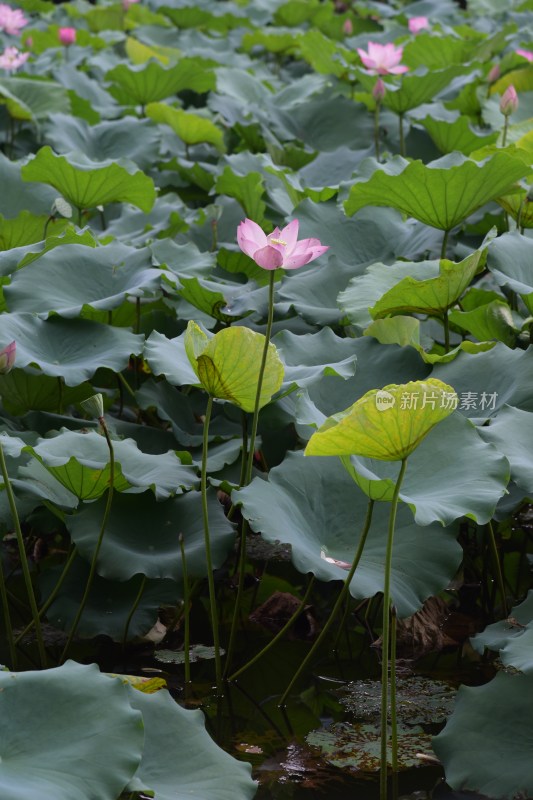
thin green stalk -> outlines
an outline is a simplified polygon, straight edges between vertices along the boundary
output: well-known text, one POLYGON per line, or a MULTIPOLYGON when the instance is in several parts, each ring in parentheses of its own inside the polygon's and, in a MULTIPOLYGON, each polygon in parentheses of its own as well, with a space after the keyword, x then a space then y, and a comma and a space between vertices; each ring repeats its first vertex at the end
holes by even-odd
POLYGON ((15 530, 21 565, 24 581, 35 629, 40 661, 42 668, 46 668, 46 654, 39 615, 30 572, 21 528, 15 500, 10 481, 5 460, 3 448, 0 442, 0 468, 15 530))
POLYGON ((491 521, 488 522, 489 542, 494 565, 495 576, 501 596, 503 609, 506 619, 508 615, 508 609, 506 599, 504 579, 497 545, 493 526, 491 521))
POLYGON ((393 798, 396 800, 397 794, 398 750, 397 723, 397 702, 396 679, 397 616, 396 606, 391 606, 391 632, 390 673, 390 702, 392 761, 393 781, 393 798))
POLYGON ((190 664, 190 598, 186 558, 184 543, 184 538, 181 532, 179 538, 181 556, 184 593, 183 601, 184 603, 184 659, 185 679, 187 685, 191 682, 190 664))
POLYGON ((444 342, 445 352, 448 353, 450 349, 450 339, 449 320, 448 311, 446 310, 443 316, 444 338, 444 342))
POLYGON ((216 688, 218 697, 222 695, 222 673, 216 598, 211 551, 207 497, 207 468, 208 446, 209 427, 213 404, 213 398, 209 396, 204 422, 201 474, 201 490, 202 508, 207 569, 207 576, 209 592, 210 612, 215 658, 216 688))
POLYGON ((131 387, 128 382, 122 374, 123 373, 117 372, 119 373, 116 373, 118 379, 134 400, 135 398, 136 400, 135 392, 131 387))
POLYGON ((7 593, 3 569, 2 557, 0 553, 0 599, 2 604, 4 621, 8 646, 10 661, 10 670, 15 671, 17 667, 17 663, 16 650, 10 613, 7 593))
POLYGON ((107 443, 110 455, 110 471, 109 484, 105 509, 95 550, 93 555, 87 580, 82 598, 64 648, 60 658, 60 665, 64 661, 76 632, 90 593, 96 572, 96 566, 112 504, 114 489, 115 465, 114 448, 104 419, 102 416, 99 420, 107 443))
POLYGON ((380 148, 379 125, 380 107, 380 103, 376 101, 376 105, 374 113, 374 135, 375 155, 377 162, 380 158, 380 148))
POLYGON ((404 116, 401 112, 399 115, 399 133, 400 155, 404 157, 406 156, 405 146, 404 127, 403 122, 404 116))
MULTIPOLYGON (((391 595, 390 590, 394 534, 399 495, 408 459, 403 458, 392 498, 389 522, 385 566, 383 600, 382 647, 382 664, 381 723, 381 752, 380 775, 380 800, 386 800, 387 796, 388 709, 389 655, 390 631, 390 601, 391 595)), ((397 745, 396 736, 396 731, 392 731, 392 739, 397 745)), ((393 754, 393 766, 397 761, 397 753, 393 754)), ((396 728, 396 718, 390 721, 396 728)))
POLYGON ((122 641, 122 648, 125 649, 127 641, 128 634, 131 621, 138 607, 145 589, 147 580, 146 575, 143 575, 138 592, 135 598, 127 618, 124 630, 122 641))
POLYGON ((57 379, 58 383, 58 394, 59 398, 58 403, 58 412, 61 416, 63 414, 64 392, 64 387, 63 378, 59 375, 57 379))
POLYGON ((305 593, 298 607, 290 618, 278 633, 269 641, 267 645, 242 667, 230 676, 228 680, 233 681, 259 660, 280 640, 291 627, 304 610, 315 579, 313 574, 310 579, 305 593))
MULTIPOLYGON (((57 596, 74 560, 76 553, 76 547, 74 546, 67 560, 64 565, 62 572, 51 593, 44 604, 40 608, 38 613, 39 619, 42 618, 57 596)), ((31 620, 17 637, 15 641, 16 646, 24 638, 33 627, 35 621, 31 620)))
POLYGON ((78 227, 82 228, 82 208, 80 207, 78 207, 78 227))
MULTIPOLYGON (((251 482, 252 477, 255 443, 257 432, 262 388, 269 347, 272 328, 274 308, 274 297, 275 269, 269 272, 269 285, 268 314, 265 335, 265 340, 259 372, 249 444, 247 465, 245 474, 244 487, 251 482)), ((226 677, 231 668, 237 628, 238 617, 244 589, 244 580, 246 561, 246 537, 248 529, 248 522, 244 518, 241 533, 239 564, 239 578, 227 651, 225 673, 226 677)))
POLYGON ((282 696, 278 706, 283 706, 289 694, 297 680, 321 644, 338 614, 344 601, 348 594, 351 581, 361 558, 367 537, 371 524, 374 505, 374 500, 369 499, 364 525, 356 552, 350 569, 332 610, 322 630, 304 659, 301 663, 282 696))
POLYGON ((443 232, 445 233, 444 234, 441 249, 441 253, 440 257, 441 259, 445 259, 446 258, 448 239, 450 232, 449 228, 443 232))
POLYGON ((502 148, 505 148, 508 134, 509 120, 509 116, 507 113, 504 117, 504 123, 502 135, 502 148))

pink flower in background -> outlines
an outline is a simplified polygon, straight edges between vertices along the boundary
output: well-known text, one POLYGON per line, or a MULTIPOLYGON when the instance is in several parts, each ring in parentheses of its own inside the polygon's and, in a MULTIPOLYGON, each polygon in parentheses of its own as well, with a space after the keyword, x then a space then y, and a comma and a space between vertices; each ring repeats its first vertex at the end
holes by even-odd
POLYGON ((123 9, 127 11, 131 5, 132 5, 140 1, 141 0, 122 0, 122 5, 123 9))
POLYGON ((403 48, 390 43, 383 45, 372 42, 368 42, 368 51, 358 48, 357 50, 364 66, 375 74, 383 75, 388 74, 401 74, 407 72, 409 68, 399 64, 403 54, 403 48))
POLYGON ((292 270, 301 267, 317 258, 329 249, 328 245, 323 247, 318 239, 312 238, 297 241, 299 226, 298 220, 294 220, 284 227, 281 231, 276 227, 274 231, 267 236, 258 224, 248 218, 239 224, 237 232, 237 238, 239 246, 244 253, 250 257, 263 269, 270 270, 280 268, 292 270))
POLYGON ((413 17, 408 20, 408 29, 412 34, 416 34, 425 29, 429 29, 429 21, 427 17, 423 16, 413 17))
POLYGON ((501 73, 500 64, 495 64, 490 70, 487 76, 488 83, 492 83, 499 79, 501 73))
POLYGON ((76 29, 72 27, 60 27, 58 33, 58 37, 61 44, 65 46, 68 46, 76 42, 76 29))
POLYGON ((30 53, 22 53, 15 47, 7 47, 0 56, 0 67, 8 71, 15 71, 26 62, 29 57, 30 53))
POLYGON ((14 366, 16 355, 16 343, 17 342, 13 341, 0 351, 0 374, 6 374, 11 371, 12 367, 14 366))
POLYGON ((343 31, 344 35, 348 36, 352 35, 353 31, 353 25, 352 21, 348 18, 344 21, 343 26, 343 31))
POLYGON ((0 30, 1 30, 8 34, 15 35, 20 34, 21 30, 29 21, 20 9, 13 9, 6 4, 0 3, 0 30))
POLYGON ((500 111, 505 117, 509 116, 517 110, 519 103, 517 93, 513 85, 509 85, 503 94, 500 99, 500 111))
POLYGON ((528 50, 522 49, 516 49, 516 54, 521 56, 527 59, 527 61, 532 62, 533 60, 533 52, 528 50))

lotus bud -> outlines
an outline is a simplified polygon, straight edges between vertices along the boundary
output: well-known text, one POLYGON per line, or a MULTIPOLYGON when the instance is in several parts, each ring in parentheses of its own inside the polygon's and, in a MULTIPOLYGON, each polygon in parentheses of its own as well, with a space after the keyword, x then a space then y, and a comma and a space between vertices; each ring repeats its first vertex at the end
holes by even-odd
POLYGON ((353 33, 353 26, 352 21, 348 18, 344 20, 343 27, 342 29, 345 36, 351 36, 353 33))
POLYGON ((13 367, 15 362, 16 352, 16 343, 17 342, 13 341, 0 351, 0 374, 4 375, 10 372, 13 367))
POLYGON ((68 46, 75 43, 77 33, 75 28, 71 27, 60 27, 58 33, 58 37, 61 44, 65 46, 68 46))
POLYGON ((500 64, 495 64, 490 70, 487 76, 488 83, 493 83, 499 79, 501 74, 500 64))
POLYGON ((104 413, 103 397, 101 393, 97 393, 83 401, 80 404, 84 411, 92 417, 100 420, 103 417, 104 413))
POLYGON ((372 95, 376 103, 380 103, 383 99, 385 95, 387 90, 385 84, 381 78, 378 78, 374 86, 372 91, 372 95))
POLYGON ((500 110, 503 115, 507 117, 516 112, 519 104, 517 93, 513 85, 509 85, 501 97, 500 102, 500 110))

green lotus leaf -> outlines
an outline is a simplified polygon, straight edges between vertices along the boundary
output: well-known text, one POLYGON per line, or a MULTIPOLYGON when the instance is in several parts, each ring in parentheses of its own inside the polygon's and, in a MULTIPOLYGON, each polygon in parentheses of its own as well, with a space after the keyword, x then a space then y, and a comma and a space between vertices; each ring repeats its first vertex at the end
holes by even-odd
MULTIPOLYGON (((150 580, 138 575, 128 581, 109 581, 96 574, 77 632, 78 637, 88 639, 104 635, 119 643, 123 641, 128 620, 128 639, 144 636, 151 630, 157 620, 160 607, 164 605, 175 606, 181 601, 182 592, 178 584, 170 580, 150 580), (129 618, 134 607, 135 611, 130 621, 129 618)), ((80 557, 76 557, 56 597, 47 611, 47 621, 59 630, 70 631, 78 610, 89 573, 89 564, 80 557)), ((48 598, 58 582, 63 566, 49 568, 39 576, 39 587, 44 600, 48 598)))
MULTIPOLYGON (((252 298, 253 290, 251 286, 247 292, 242 284, 226 284, 219 282, 203 280, 195 277, 190 278, 180 275, 179 282, 179 294, 194 308, 189 310, 192 314, 194 309, 202 311, 216 320, 227 323, 241 319, 249 315, 255 309, 256 304, 252 298)), ((184 319, 184 311, 179 315, 184 319)))
POLYGON ((395 159, 387 165, 378 168, 368 180, 355 183, 344 205, 347 214, 352 215, 367 205, 394 207, 428 225, 445 231, 449 231, 486 203, 511 190, 516 182, 530 173, 530 165, 500 149, 480 163, 455 152, 427 165, 419 161, 410 162, 398 173, 399 162, 395 159))
POLYGON ((213 144, 220 152, 224 152, 225 148, 222 130, 215 125, 209 118, 188 112, 178 108, 174 108, 163 103, 149 103, 145 109, 147 116, 156 122, 168 125, 186 145, 195 145, 203 142, 213 144))
POLYGON ((0 702, 3 749, 0 767, 0 794, 15 800, 37 796, 42 800, 85 800, 90 794, 94 797, 117 797, 136 771, 141 760, 144 736, 141 713, 132 707, 125 687, 117 680, 113 681, 101 674, 95 665, 85 666, 70 661, 60 667, 42 671, 0 672, 0 702), (32 719, 32 735, 28 736, 28 718, 32 719))
POLYGON ((6 77, 0 80, 0 104, 5 105, 11 117, 18 120, 41 120, 48 117, 52 113, 60 112, 69 113, 71 109, 69 97, 66 89, 59 82, 17 77, 6 77))
POLYGON ((444 766, 447 782, 453 789, 472 790, 489 797, 501 800, 511 800, 520 796, 529 797, 533 792, 533 767, 529 756, 533 743, 531 720, 533 713, 533 675, 513 675, 499 672, 492 681, 482 686, 472 687, 463 686, 459 689, 454 710, 443 731, 433 739, 433 749, 444 766))
MULTIPOLYGON (((89 500, 99 498, 109 485, 109 451, 105 438, 94 431, 83 433, 64 429, 58 435, 44 439, 28 450, 45 465, 63 485, 81 499, 89 500)), ((148 488, 152 488, 157 498, 165 498, 174 493, 190 489, 197 484, 196 472, 193 467, 182 464, 173 451, 156 455, 141 452, 132 438, 113 442, 116 463, 121 469, 117 470, 115 487, 118 491, 133 490, 141 492, 148 488)))
MULTIPOLYGON (((124 494, 115 495, 106 527, 106 533, 98 556, 97 571, 100 576, 109 580, 125 581, 140 573, 151 579, 171 579, 181 583, 183 570, 178 532, 183 535, 188 575, 195 578, 205 577, 207 569, 200 493, 193 492, 159 503, 150 492, 133 496, 124 494)), ((80 554, 89 564, 96 547, 100 522, 104 512, 104 501, 83 505, 75 515, 66 518, 66 525, 80 554)), ((216 569, 222 565, 234 544, 235 532, 214 492, 208 495, 213 564, 216 569)))
MULTIPOLYGON (((340 77, 346 74, 348 69, 347 59, 354 61, 354 54, 316 29, 310 29, 298 37, 297 42, 298 49, 303 59, 311 65, 314 71, 320 74, 333 75, 340 77)), ((308 4, 299 4, 303 6, 308 4)))
MULTIPOLYGON (((182 52, 179 48, 152 45, 148 45, 131 36, 128 36, 125 43, 126 52, 130 61, 135 65, 144 64, 153 59, 166 66, 172 61, 176 61, 182 56, 182 52)), ((167 19, 161 15, 157 14, 158 20, 157 24, 163 27, 171 27, 167 19)), ((138 9, 130 8, 128 14, 137 13, 138 9)), ((142 12, 155 13, 143 7, 142 12)))
MULTIPOLYGON (((0 250, 5 251, 27 245, 42 241, 44 237, 45 226, 49 217, 42 215, 38 216, 34 215, 27 211, 22 211, 18 216, 12 219, 5 219, 0 216, 0 250)), ((69 225, 68 219, 57 219, 49 223, 47 233, 61 234, 69 225)))
MULTIPOLYGON (((226 13, 219 11, 214 12, 200 7, 195 3, 188 6, 183 6, 179 8, 163 5, 159 6, 158 11, 168 17, 178 28, 183 29, 199 27, 212 31, 216 31, 222 33, 226 33, 234 28, 247 27, 252 27, 251 23, 247 16, 243 13, 226 13)), ((236 4, 232 6, 235 11, 241 11, 236 4)))
MULTIPOLYGON (((453 79, 466 72, 471 68, 456 64, 441 70, 426 70, 425 74, 408 73, 402 76, 399 86, 388 86, 381 104, 398 114, 402 114, 431 100, 449 85, 453 79)), ((357 76, 359 81, 367 91, 371 92, 376 82, 376 77, 358 69, 357 76)))
POLYGON ((144 106, 150 103, 154 103, 188 89, 201 94, 215 88, 215 79, 212 67, 216 62, 198 57, 181 59, 178 64, 168 68, 155 61, 132 67, 121 63, 106 73, 106 79, 114 84, 110 89, 111 94, 124 104, 133 103, 144 106))
POLYGON ((305 455, 329 456, 334 455, 356 455, 388 461, 404 460, 413 452, 433 427, 452 413, 456 405, 456 394, 451 386, 430 378, 426 381, 415 381, 400 385, 391 384, 381 389, 368 392, 347 410, 328 419, 310 439, 305 450, 305 455))
POLYGON ((496 340, 500 341, 511 347, 515 347, 518 331, 515 326, 510 306, 502 300, 498 298, 469 311, 452 310, 448 316, 451 323, 464 329, 481 341, 496 340))
POLYGON ((504 286, 508 286, 514 291, 520 294, 529 311, 533 314, 533 277, 531 273, 531 260, 533 256, 533 241, 515 232, 505 234, 493 241, 488 250, 487 265, 498 284, 504 286))
POLYGON ((531 461, 531 454, 533 446, 533 415, 530 411, 526 411, 510 406, 504 405, 489 426, 479 427, 479 434, 484 440, 493 444, 508 459, 511 466, 511 475, 516 484, 527 492, 533 492, 533 465, 531 461))
POLYGON ((473 129, 470 119, 466 116, 460 116, 451 121, 429 115, 416 122, 423 126, 439 150, 444 154, 458 151, 468 156, 474 151, 484 146, 494 144, 497 140, 499 135, 496 131, 488 134, 484 134, 473 129))
MULTIPOLYGON (((256 477, 248 487, 232 493, 232 500, 238 504, 253 530, 260 532, 266 541, 290 543, 292 564, 303 574, 311 572, 321 581, 346 580, 346 571, 334 563, 333 559, 351 564, 356 550, 367 507, 367 498, 353 483, 338 459, 329 460, 304 458, 301 453, 289 453, 281 465, 270 470, 267 481, 256 477)), ((410 616, 420 608, 427 597, 439 593, 454 575, 463 554, 454 530, 437 524, 421 527, 415 524, 410 510, 402 505, 399 509, 392 568, 392 599, 400 617, 410 616)), ((383 591, 385 554, 389 508, 387 503, 375 504, 372 524, 359 565, 350 586, 350 593, 357 599, 369 598, 383 591)))
MULTIPOLYGON (((481 432, 486 429, 474 427, 471 422, 458 414, 453 414, 433 429, 410 457, 400 493, 400 499, 409 505, 418 524, 424 525, 438 521, 445 526, 464 516, 474 519, 480 524, 487 524, 494 515, 497 504, 505 493, 509 480, 509 464, 501 447, 487 445, 481 432)), ((380 501, 392 501, 399 465, 388 462, 368 460, 353 456, 344 456, 340 459, 357 485, 371 498, 380 501)))
POLYGON ((502 343, 497 343, 490 350, 476 354, 461 352, 451 363, 434 365, 432 377, 451 384, 459 396, 458 410, 463 414, 481 423, 496 415, 505 403, 529 411, 533 411, 533 397, 531 393, 531 387, 533 379, 533 350, 510 349, 502 343))
POLYGON ((454 305, 470 283, 473 278, 483 267, 485 256, 484 251, 478 250, 462 261, 457 263, 441 258, 439 276, 422 280, 409 276, 404 277, 400 282, 387 291, 369 311, 375 320, 392 314, 410 312, 441 316, 454 305))
POLYGON ((352 339, 337 337, 330 328, 323 328, 319 333, 311 334, 297 335, 288 331, 282 331, 273 337, 273 341, 284 364, 285 369, 283 387, 284 391, 290 388, 307 386, 320 380, 324 376, 336 376, 346 379, 355 374, 357 357, 354 352, 352 339))
MULTIPOLYGON (((184 800, 192 796, 214 800, 252 800, 258 785, 251 779, 251 765, 237 760, 216 745, 205 729, 204 715, 198 710, 187 710, 178 705, 166 689, 149 695, 130 687, 126 687, 132 707, 142 712, 145 735, 145 742, 141 762, 134 779, 155 793, 156 800, 184 800)), ((133 781, 129 789, 136 788, 133 781)))
POLYGON ((70 153, 67 157, 54 154, 51 147, 47 146, 40 149, 31 161, 21 168, 22 180, 49 184, 59 191, 72 205, 79 209, 87 209, 115 202, 123 202, 130 203, 147 213, 153 207, 156 195, 153 180, 135 167, 134 163, 123 160, 94 162, 81 153, 70 153))
POLYGON ((421 332, 421 324, 419 318, 400 316, 376 320, 365 329, 364 335, 373 337, 382 344, 397 344, 403 347, 407 346, 412 347, 417 351, 425 362, 429 364, 442 363, 447 363, 453 360, 460 351, 475 353, 491 349, 493 342, 487 342, 475 343, 465 339, 458 345, 450 349, 447 353, 441 348, 442 352, 428 352, 428 347, 432 346, 432 340, 426 342, 421 332))
POLYGON ((41 374, 29 369, 24 370, 15 368, 8 373, 0 376, 0 392, 3 407, 11 414, 20 416, 31 410, 58 412, 61 402, 66 409, 70 405, 78 403, 90 395, 92 386, 88 383, 73 387, 64 387, 63 396, 59 397, 57 378, 41 374))
POLYGON ((218 177, 215 186, 216 193, 235 198, 240 203, 248 218, 252 219, 261 225, 265 217, 266 205, 263 198, 265 190, 263 176, 257 172, 250 172, 243 176, 236 174, 230 166, 226 166, 223 171, 218 177))
POLYGON ((474 650, 483 655, 485 648, 499 652, 500 659, 505 666, 513 667, 527 674, 533 672, 533 591, 530 591, 524 601, 512 609, 508 618, 487 626, 482 632, 477 634, 470 640, 474 650))
POLYGON ((412 69, 422 66, 432 69, 444 68, 451 64, 463 64, 472 59, 475 44, 473 41, 453 35, 443 35, 422 31, 411 41, 405 43, 402 61, 412 69))
POLYGON ((83 308, 108 311, 119 307, 126 299, 153 295, 158 292, 161 280, 162 271, 151 266, 149 249, 135 249, 115 242, 102 247, 93 248, 73 244, 49 251, 31 264, 15 272, 5 295, 10 312, 31 312, 45 318, 54 312, 65 318, 78 317, 83 308))
MULTIPOLYGON (((358 723, 338 722, 332 724, 329 728, 313 731, 306 736, 307 743, 321 751, 320 755, 327 762, 335 767, 365 773, 379 772, 381 762, 381 735, 379 723, 358 723)), ((407 726, 400 723, 397 727, 398 769, 403 770, 421 765, 419 754, 428 750, 431 743, 431 736, 418 726, 407 726)))
POLYGON ((496 198, 496 202, 517 222, 520 215, 520 228, 524 228, 528 229, 533 228, 533 204, 527 200, 528 191, 525 189, 521 189, 515 193, 496 198))
MULTIPOLYGON (((229 401, 247 411, 254 411, 257 385, 265 339, 263 335, 242 327, 229 328, 219 331, 210 340, 192 320, 188 325, 185 337, 185 349, 191 365, 204 389, 213 397, 229 401)), ((284 368, 274 345, 269 343, 260 399, 259 407, 266 405, 280 388, 283 380, 284 368)))
POLYGON ((0 152, 0 179, 5 190, 0 194, 0 211, 6 219, 12 219, 23 211, 38 215, 49 214, 52 204, 57 196, 57 192, 52 188, 44 185, 30 186, 21 179, 21 162, 11 161, 4 154, 0 152))
POLYGON ((67 386, 77 386, 93 376, 97 369, 105 366, 119 373, 127 366, 130 356, 141 352, 144 339, 142 335, 132 334, 129 330, 117 328, 83 319, 68 320, 58 317, 42 320, 31 314, 17 314, 12 313, 0 315, 0 336, 2 341, 17 341, 17 367, 23 368, 29 365, 37 365, 45 375, 63 377, 67 386))

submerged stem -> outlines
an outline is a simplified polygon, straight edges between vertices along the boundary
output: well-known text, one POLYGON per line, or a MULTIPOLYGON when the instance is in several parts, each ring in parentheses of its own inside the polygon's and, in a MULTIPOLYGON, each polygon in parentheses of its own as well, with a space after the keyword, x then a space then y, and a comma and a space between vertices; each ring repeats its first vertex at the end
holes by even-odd
MULTIPOLYGON (((391 503, 388 531, 385 566, 383 598, 382 653, 382 665, 381 722, 380 800, 386 800, 387 794, 388 708, 388 703, 390 622, 390 602, 391 594, 390 590, 394 534, 399 495, 408 459, 404 458, 401 463, 400 471, 397 478, 391 503)), ((396 717, 391 714, 393 751, 392 763, 397 765, 397 752, 394 752, 395 746, 397 751, 396 717)), ((391 699, 395 694, 395 687, 391 691, 391 699)))
POLYGON ((506 618, 508 615, 508 611, 506 599, 504 579, 495 535, 493 526, 491 521, 489 521, 488 526, 489 538, 489 542, 494 565, 495 576, 501 596, 503 609, 506 618))
POLYGON ((372 519, 374 500, 369 499, 364 525, 356 552, 350 569, 332 610, 319 635, 294 675, 285 691, 280 699, 279 706, 283 706, 293 686, 303 671, 322 642, 336 617, 349 590, 350 584, 362 555, 372 519))

